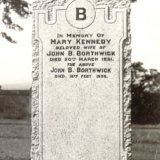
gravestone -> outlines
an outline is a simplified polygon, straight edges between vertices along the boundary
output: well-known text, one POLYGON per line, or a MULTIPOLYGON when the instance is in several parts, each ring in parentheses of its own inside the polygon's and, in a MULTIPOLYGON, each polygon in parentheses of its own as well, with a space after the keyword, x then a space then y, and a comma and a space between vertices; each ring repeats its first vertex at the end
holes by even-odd
POLYGON ((32 147, 31 154, 32 160, 125 160, 129 160, 131 157, 130 143, 131 145, 130 126, 130 109, 129 105, 130 101, 130 28, 129 21, 130 7, 129 0, 105 0, 69 0, 65 1, 59 0, 41 0, 33 3, 33 17, 34 21, 33 32, 33 44, 34 48, 33 55, 33 64, 32 125, 32 147))

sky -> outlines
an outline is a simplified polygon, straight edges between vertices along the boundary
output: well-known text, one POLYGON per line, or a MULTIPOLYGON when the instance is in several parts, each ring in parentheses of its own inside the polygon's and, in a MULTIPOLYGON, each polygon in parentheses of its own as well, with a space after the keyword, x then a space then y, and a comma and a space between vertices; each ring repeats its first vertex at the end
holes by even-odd
POLYGON ((160 0, 137 0, 137 2, 132 4, 131 24, 132 36, 132 61, 140 61, 144 63, 144 65, 147 69, 149 68, 158 69, 160 72, 160 0))
POLYGON ((7 41, 4 39, 0 38, 0 86, 1 84, 3 89, 10 88, 16 89, 17 87, 21 89, 25 88, 27 89, 31 87, 32 77, 31 78, 32 68, 32 47, 31 43, 32 35, 32 21, 31 17, 27 19, 20 18, 17 14, 13 14, 13 22, 19 24, 25 29, 21 32, 8 29, 6 29, 6 27, 1 24, 0 23, 1 27, 0 30, 5 31, 13 37, 17 42, 17 44, 12 44, 7 41))
MULTIPOLYGON (((12 44, 4 39, 0 38, 0 83, 3 89, 28 89, 31 87, 32 79, 32 48, 31 44, 32 32, 32 21, 31 17, 27 19, 23 19, 14 14, 14 22, 19 24, 23 26, 24 31, 20 32, 7 29, 1 24, 0 29, 8 33, 17 40, 18 44, 12 44)), ((158 69, 160 72, 160 8, 160 0, 137 0, 137 2, 133 3, 131 9, 132 9, 131 20, 132 45, 132 62, 139 61, 143 62, 145 67, 148 69, 151 68, 158 69)))

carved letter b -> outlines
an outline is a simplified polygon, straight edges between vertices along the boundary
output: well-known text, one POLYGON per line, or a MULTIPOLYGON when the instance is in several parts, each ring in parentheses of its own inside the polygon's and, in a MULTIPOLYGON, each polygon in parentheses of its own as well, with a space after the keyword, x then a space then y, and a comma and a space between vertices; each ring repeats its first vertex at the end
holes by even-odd
POLYGON ((76 8, 76 20, 86 20, 87 16, 86 15, 86 9, 84 8, 76 8))

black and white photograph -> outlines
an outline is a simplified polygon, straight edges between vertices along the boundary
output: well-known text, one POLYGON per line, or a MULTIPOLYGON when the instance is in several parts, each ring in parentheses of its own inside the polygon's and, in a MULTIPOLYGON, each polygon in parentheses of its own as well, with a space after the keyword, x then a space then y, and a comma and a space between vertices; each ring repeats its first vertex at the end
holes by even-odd
POLYGON ((16 0, 0 0, 0 160, 30 160, 31 136, 31 97, 32 75, 32 21, 30 1, 16 0))
POLYGON ((157 0, 153 1, 149 0, 138 0, 131 4, 132 13, 131 19, 132 41, 132 83, 131 87, 132 97, 131 101, 132 125, 132 156, 133 160, 156 160, 160 159, 160 97, 160 44, 159 46, 160 38, 160 23, 159 19, 160 15, 160 9, 159 11, 160 2, 157 0))
POLYGON ((160 160, 160 43, 160 0, 153 0, 45 0, 0 0, 0 160, 111 160, 160 160))

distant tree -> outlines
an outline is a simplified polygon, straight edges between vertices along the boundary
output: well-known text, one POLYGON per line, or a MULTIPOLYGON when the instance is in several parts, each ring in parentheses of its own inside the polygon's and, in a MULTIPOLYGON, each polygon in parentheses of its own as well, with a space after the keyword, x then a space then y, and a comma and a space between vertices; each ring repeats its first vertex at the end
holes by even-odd
POLYGON ((132 100, 131 106, 132 110, 132 123, 150 124, 151 123, 160 123, 160 73, 155 69, 146 70, 143 66, 143 63, 139 62, 137 62, 132 64, 132 82, 131 86, 132 100))
POLYGON ((141 62, 136 62, 132 64, 132 68, 131 72, 132 76, 132 88, 140 88, 144 89, 144 83, 147 70, 143 67, 143 63, 141 62))
POLYGON ((132 64, 132 90, 135 91, 135 89, 141 90, 141 92, 147 92, 154 93, 152 92, 156 93, 154 92, 160 93, 160 74, 156 69, 152 69, 148 70, 143 67, 143 63, 141 62, 136 62, 132 64))
POLYGON ((131 2, 137 2, 137 0, 131 0, 131 2))
POLYGON ((145 76, 145 90, 146 92, 155 93, 160 93, 160 73, 155 69, 150 69, 149 72, 150 73, 145 76))
MULTIPOLYGON (((0 10, 2 15, 0 16, 1 18, 0 20, 7 28, 21 31, 24 29, 19 25, 14 23, 12 19, 12 15, 14 11, 17 15, 18 15, 23 18, 27 18, 30 14, 29 5, 25 0, 0 0, 0 10)), ((6 39, 7 40, 12 43, 16 43, 16 41, 9 35, 7 33, 0 30, 0 35, 1 37, 6 39)))

